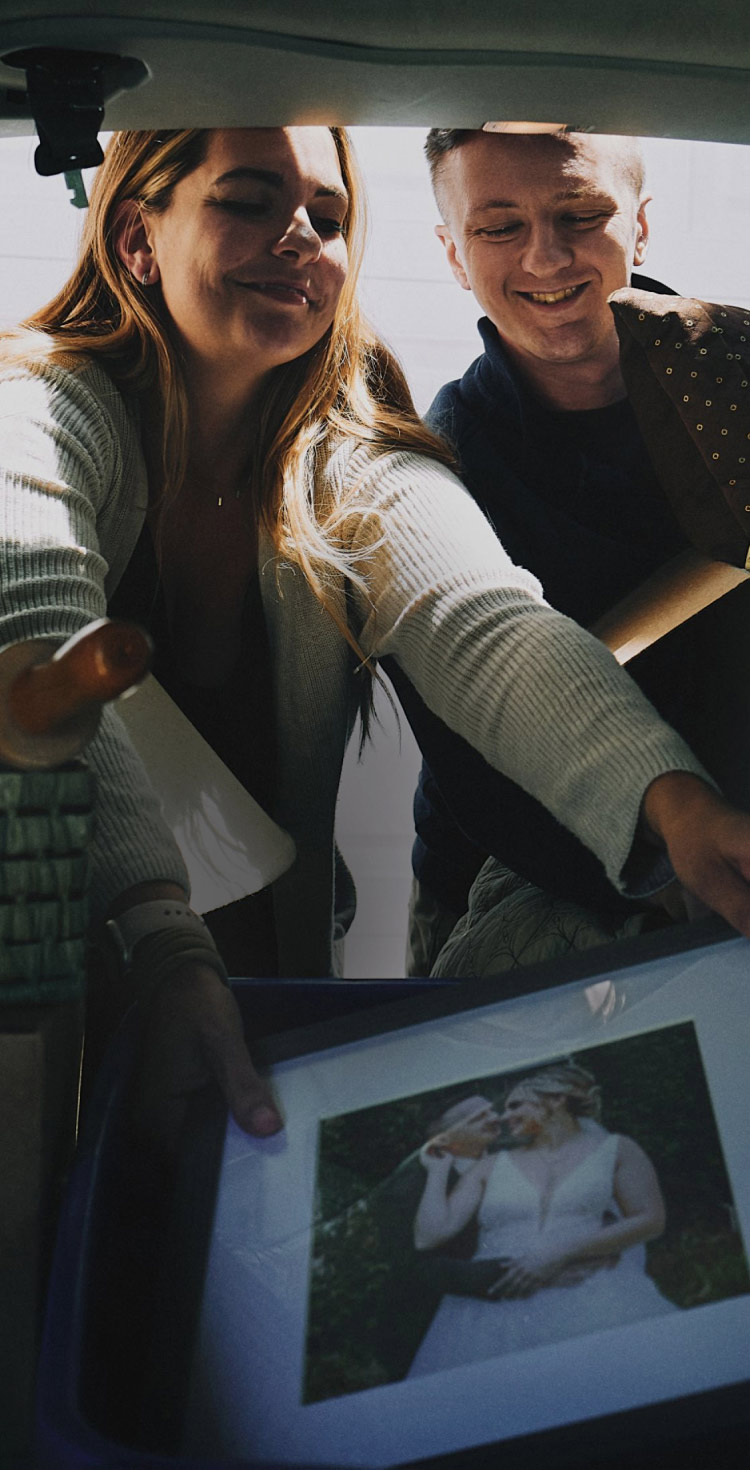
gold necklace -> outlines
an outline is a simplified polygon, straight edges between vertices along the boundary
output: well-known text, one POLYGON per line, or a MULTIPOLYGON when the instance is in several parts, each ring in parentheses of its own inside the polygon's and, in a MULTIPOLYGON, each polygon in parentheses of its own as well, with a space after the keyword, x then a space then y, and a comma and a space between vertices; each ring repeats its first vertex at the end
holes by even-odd
MULTIPOLYGON (((234 500, 239 500, 242 496, 243 490, 241 486, 234 493, 234 500)), ((225 498, 223 494, 219 494, 217 498, 217 507, 220 508, 223 506, 224 498, 225 498)))

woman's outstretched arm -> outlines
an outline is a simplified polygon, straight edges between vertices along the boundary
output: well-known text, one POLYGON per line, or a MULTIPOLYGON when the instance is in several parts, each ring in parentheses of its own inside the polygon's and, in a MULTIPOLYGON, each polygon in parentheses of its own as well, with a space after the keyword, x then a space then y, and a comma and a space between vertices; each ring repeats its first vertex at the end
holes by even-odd
POLYGON ((393 655, 430 709, 496 767, 543 804, 601 859, 614 886, 636 899, 660 890, 676 875, 688 891, 726 917, 740 932, 750 935, 750 816, 733 810, 714 789, 707 774, 681 738, 660 717, 602 643, 545 603, 537 579, 511 561, 476 505, 448 470, 419 456, 391 454, 368 466, 359 452, 351 458, 359 473, 359 494, 351 503, 351 550, 359 555, 368 593, 356 592, 362 624, 358 636, 368 656, 393 655), (665 846, 643 841, 650 830, 665 846))

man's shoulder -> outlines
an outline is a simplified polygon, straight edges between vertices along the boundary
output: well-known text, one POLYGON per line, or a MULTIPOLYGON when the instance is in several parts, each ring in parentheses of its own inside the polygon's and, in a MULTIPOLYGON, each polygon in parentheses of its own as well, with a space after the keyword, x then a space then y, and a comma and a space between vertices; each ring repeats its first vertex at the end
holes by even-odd
POLYGON ((484 349, 468 366, 461 377, 446 383, 437 393, 426 415, 426 420, 433 429, 457 445, 464 434, 472 434, 476 424, 486 420, 494 422, 498 414, 518 415, 520 396, 519 386, 499 335, 487 318, 483 318, 478 325, 484 349))
POLYGON ((426 416, 427 424, 451 445, 458 458, 460 476, 473 495, 483 499, 487 481, 495 486, 499 464, 510 465, 517 453, 523 416, 518 396, 509 378, 498 373, 484 354, 472 364, 463 377, 446 384, 439 390, 426 416))
POLYGON ((673 295, 677 294, 673 288, 656 279, 643 274, 634 272, 631 277, 630 284, 633 289, 648 291, 658 295, 673 295))
POLYGON ((456 423, 461 413, 461 379, 455 379, 443 385, 438 391, 424 416, 426 424, 442 437, 454 444, 456 423))
MULTIPOLYGON (((424 417, 429 426, 438 433, 454 442, 464 427, 482 415, 483 406, 490 405, 495 409, 503 405, 516 406, 522 394, 522 385, 508 357, 500 334, 486 317, 477 323, 484 350, 468 365, 462 375, 444 384, 438 391, 424 417)), ((659 280, 634 272, 631 283, 635 288, 663 295, 675 295, 673 289, 659 280)))

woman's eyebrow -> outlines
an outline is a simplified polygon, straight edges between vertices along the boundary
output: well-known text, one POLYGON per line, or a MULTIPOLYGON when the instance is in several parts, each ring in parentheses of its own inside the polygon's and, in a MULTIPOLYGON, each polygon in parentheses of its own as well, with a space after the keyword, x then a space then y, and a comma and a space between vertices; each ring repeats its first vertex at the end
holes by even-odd
MULTIPOLYGON (((276 188, 283 188, 284 180, 283 174, 277 171, 251 166, 239 166, 222 174, 214 182, 216 186, 227 182, 248 179, 257 182, 261 182, 276 188)), ((314 197, 327 197, 339 199, 345 204, 349 203, 348 194, 343 187, 320 185, 315 191, 314 197)))
POLYGON ((214 183, 219 184, 245 178, 267 183, 275 187, 281 187, 283 183, 283 175, 276 171, 250 166, 238 166, 217 177, 214 183))

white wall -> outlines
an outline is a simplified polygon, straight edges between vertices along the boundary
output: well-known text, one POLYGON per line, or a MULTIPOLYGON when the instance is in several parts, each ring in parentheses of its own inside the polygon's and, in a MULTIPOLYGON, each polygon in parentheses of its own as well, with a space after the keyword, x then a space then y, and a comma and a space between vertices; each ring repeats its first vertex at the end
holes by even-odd
MULTIPOLYGON (((421 152, 425 129, 357 129, 352 130, 371 198, 371 240, 365 269, 364 295, 369 315, 406 367, 418 408, 423 412, 442 383, 459 375, 480 349, 474 304, 452 279, 432 229, 437 217, 421 152)), ((652 193, 652 244, 646 269, 682 293, 750 306, 750 149, 735 146, 648 139, 645 146, 649 187, 652 193)), ((339 823, 341 841, 358 881, 360 908, 348 946, 348 970, 351 975, 397 974, 401 972, 411 839, 411 799, 419 758, 408 727, 402 720, 400 746, 393 714, 382 699, 379 704, 383 724, 360 765, 350 751, 341 788, 339 823)), ((74 254, 82 214, 71 207, 62 178, 40 179, 32 169, 33 139, 7 138, 0 141, 0 325, 13 322, 46 301, 67 277, 74 254)))
POLYGON ((37 175, 33 166, 35 138, 17 137, 0 139, 0 186, 3 204, 0 213, 0 326, 13 323, 39 307, 52 297, 66 279, 74 259, 84 212, 71 207, 62 177, 44 178, 37 175))

